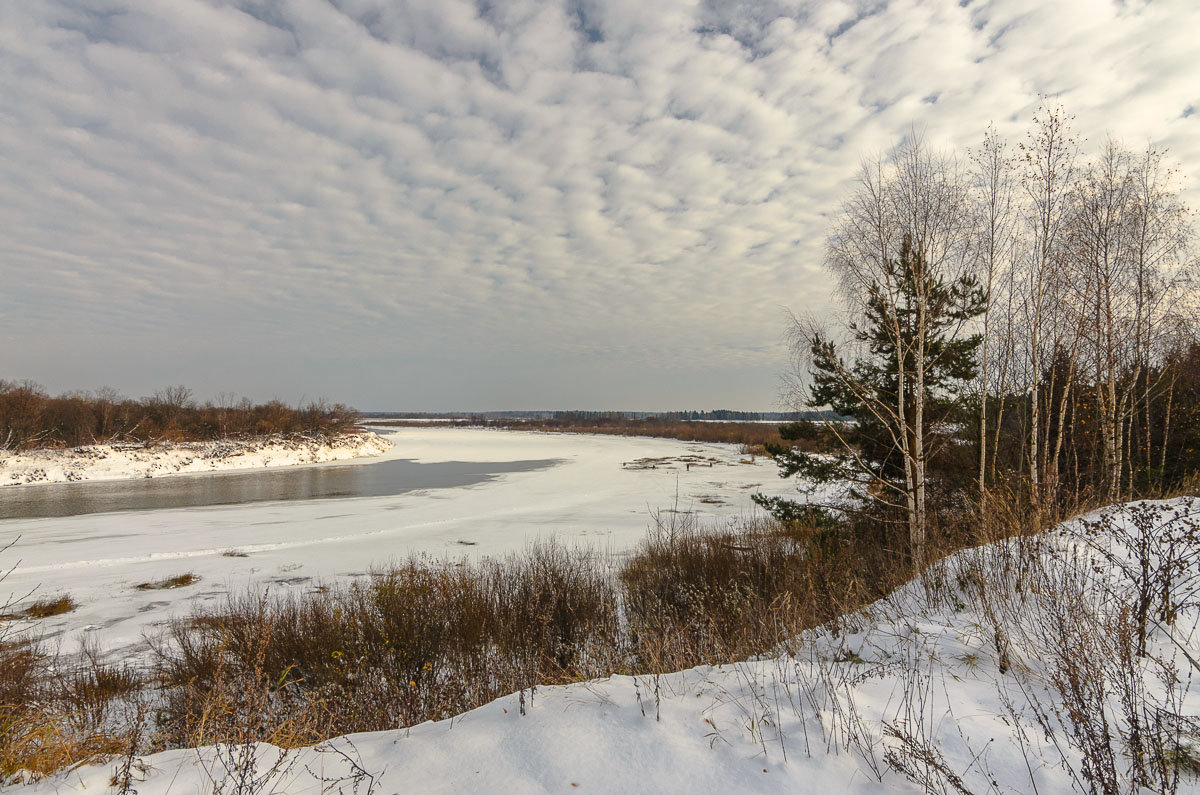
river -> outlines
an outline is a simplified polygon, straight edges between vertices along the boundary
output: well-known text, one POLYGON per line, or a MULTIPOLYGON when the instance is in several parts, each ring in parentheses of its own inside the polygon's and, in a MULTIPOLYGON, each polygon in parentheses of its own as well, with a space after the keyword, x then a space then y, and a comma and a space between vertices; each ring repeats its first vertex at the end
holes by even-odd
POLYGON ((455 461, 424 463, 401 459, 374 461, 367 460, 357 463, 219 472, 136 479, 2 487, 0 491, 0 519, 26 519, 70 516, 118 511, 151 510, 277 501, 390 496, 420 490, 461 487, 491 481, 501 474, 539 470, 556 464, 555 459, 484 462, 455 461))

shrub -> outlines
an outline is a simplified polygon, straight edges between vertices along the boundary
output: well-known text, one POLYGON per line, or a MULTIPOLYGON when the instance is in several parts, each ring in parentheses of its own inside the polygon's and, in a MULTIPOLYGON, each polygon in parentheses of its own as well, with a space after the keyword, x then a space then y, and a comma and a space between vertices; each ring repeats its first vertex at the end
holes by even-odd
MULTIPOLYGON (((911 560, 887 545, 888 529, 814 513, 806 522, 746 521, 723 527, 699 527, 691 514, 665 512, 641 545, 623 560, 550 542, 535 544, 521 554, 473 562, 416 557, 345 585, 303 593, 247 592, 175 620, 154 647, 155 655, 145 676, 102 663, 93 650, 72 659, 51 659, 33 642, 0 642, 0 729, 0 772, 6 777, 22 767, 41 774, 95 755, 216 744, 229 771, 243 771, 246 749, 259 740, 290 748, 353 732, 392 729, 456 715, 517 690, 532 697, 538 686, 623 674, 654 674, 788 650, 802 629, 820 625, 847 629, 841 617, 885 595, 913 576, 911 560), (147 704, 154 704, 154 720, 146 724, 147 704)), ((1110 682, 1131 682, 1140 658, 1138 609, 1120 611, 1110 623, 1087 604, 1078 582, 1043 579, 1037 520, 1026 513, 1024 504, 993 493, 987 513, 945 514, 930 545, 941 556, 963 545, 1020 536, 1009 543, 977 548, 921 573, 925 596, 956 611, 972 601, 994 640, 1001 673, 1021 670, 1021 650, 1034 649, 1075 731, 1072 740, 1098 760, 1117 751, 1092 729, 1102 703, 1084 685, 1101 675, 1086 666, 1096 663, 1110 682), (1053 621, 1029 622, 1026 615, 1035 601, 1053 621)), ((1194 547, 1194 528, 1166 538, 1148 509, 1133 527, 1151 531, 1163 559, 1195 562, 1172 552, 1194 547)), ((1138 729, 1150 754, 1161 760, 1183 748, 1182 739, 1138 729)), ((1144 693, 1130 685, 1127 725, 1141 727, 1144 693)), ((1142 611, 1164 622, 1177 610, 1174 602, 1142 611)), ((1139 768, 1143 780, 1164 780, 1161 766, 1139 768)), ((1194 597, 1194 587, 1176 574, 1171 586, 1194 597)), ((1112 764, 1085 773, 1111 779, 1112 764)))
POLYGON ((882 595, 908 575, 906 570, 859 540, 851 527, 831 525, 825 516, 817 523, 754 521, 721 530, 699 528, 692 522, 659 523, 622 569, 620 575, 635 659, 641 668, 665 672, 704 663, 718 663, 769 651, 807 628, 829 621, 882 595))

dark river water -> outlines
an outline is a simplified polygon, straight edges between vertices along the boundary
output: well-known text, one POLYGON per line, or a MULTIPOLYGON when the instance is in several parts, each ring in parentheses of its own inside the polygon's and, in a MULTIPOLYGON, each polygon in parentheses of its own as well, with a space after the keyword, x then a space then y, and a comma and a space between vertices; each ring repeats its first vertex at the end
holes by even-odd
POLYGON ((555 459, 484 463, 464 462, 417 463, 408 459, 346 465, 269 469, 111 481, 0 487, 0 519, 55 517, 115 511, 149 510, 272 501, 397 495, 416 490, 466 486, 489 481, 501 474, 542 469, 558 463, 555 459))

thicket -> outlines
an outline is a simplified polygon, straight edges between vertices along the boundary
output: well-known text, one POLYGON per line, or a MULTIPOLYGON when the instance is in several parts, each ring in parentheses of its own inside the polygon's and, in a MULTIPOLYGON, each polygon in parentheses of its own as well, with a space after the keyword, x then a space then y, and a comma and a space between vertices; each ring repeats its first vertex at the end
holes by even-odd
POLYGON ((255 405, 249 399, 224 396, 219 400, 198 404, 187 387, 173 386, 138 400, 123 397, 110 387, 92 392, 74 392, 52 397, 35 383, 0 380, 0 450, 22 450, 43 447, 69 447, 108 442, 200 441, 224 438, 290 434, 313 436, 333 436, 353 428, 357 415, 352 408, 319 400, 295 408, 277 400, 255 405))

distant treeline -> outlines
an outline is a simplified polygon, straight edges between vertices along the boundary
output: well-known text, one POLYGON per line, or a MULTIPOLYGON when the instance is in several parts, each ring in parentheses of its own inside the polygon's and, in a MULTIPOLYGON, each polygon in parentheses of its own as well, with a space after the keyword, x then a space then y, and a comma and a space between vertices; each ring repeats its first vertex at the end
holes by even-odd
POLYGON ((123 397, 109 386, 92 392, 70 392, 52 398, 38 383, 0 380, 0 449, 18 450, 42 447, 75 446, 106 442, 199 441, 224 438, 284 434, 331 436, 353 428, 358 413, 343 404, 330 404, 321 399, 295 408, 277 400, 257 405, 245 398, 227 396, 201 404, 193 400, 191 390, 182 386, 171 386, 139 400, 123 397))

